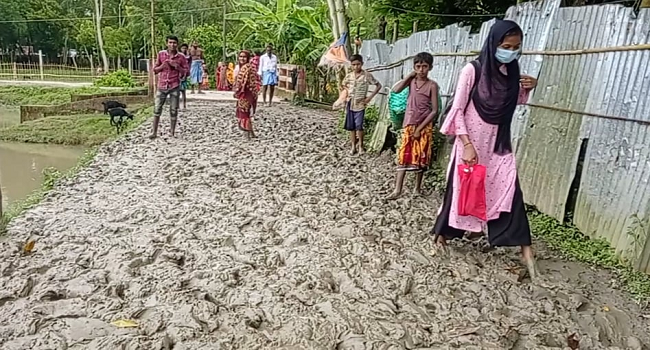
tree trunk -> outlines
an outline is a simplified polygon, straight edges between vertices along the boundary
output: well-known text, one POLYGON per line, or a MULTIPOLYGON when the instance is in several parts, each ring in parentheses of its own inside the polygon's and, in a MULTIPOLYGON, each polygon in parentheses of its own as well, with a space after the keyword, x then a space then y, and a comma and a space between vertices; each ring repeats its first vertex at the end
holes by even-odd
POLYGON ((339 29, 338 22, 336 8, 335 0, 327 0, 329 12, 330 20, 332 24, 332 32, 334 39, 334 40, 338 40, 341 34, 340 27, 339 29))
POLYGON ((387 22, 385 17, 383 15, 380 19, 378 28, 378 32, 377 34, 378 38, 382 40, 386 40, 386 32, 387 22))
POLYGON ((346 43, 347 52, 350 53, 352 50, 350 38, 350 33, 348 27, 345 9, 344 0, 334 0, 336 7, 336 14, 338 27, 341 35, 344 33, 348 33, 348 39, 346 43))
POLYGON ((109 65, 107 57, 104 48, 102 32, 101 27, 101 21, 103 9, 103 4, 102 0, 94 0, 95 10, 96 28, 96 32, 98 43, 98 47, 100 54, 102 60, 104 73, 107 73, 109 70, 109 65))
POLYGON ((650 0, 642 0, 641 3, 640 8, 650 8, 650 0))
POLYGON ((399 28, 399 21, 397 18, 394 23, 393 32, 392 43, 394 43, 398 40, 399 28))

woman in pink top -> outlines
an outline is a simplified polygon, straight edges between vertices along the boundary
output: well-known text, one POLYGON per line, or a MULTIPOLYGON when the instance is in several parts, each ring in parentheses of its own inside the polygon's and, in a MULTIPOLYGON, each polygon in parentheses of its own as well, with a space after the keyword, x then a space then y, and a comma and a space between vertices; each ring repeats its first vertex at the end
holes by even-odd
POLYGON ((511 141, 511 124, 517 104, 527 102, 529 91, 536 87, 537 81, 534 77, 520 75, 518 60, 521 53, 523 31, 514 21, 496 21, 492 28, 477 61, 464 67, 459 78, 452 107, 441 128, 442 133, 456 136, 448 171, 447 189, 433 231, 437 245, 444 247, 447 239, 460 238, 467 232, 480 233, 487 227, 489 243, 493 246, 521 246, 523 258, 532 278, 536 277, 535 261, 531 245, 531 233, 524 206, 523 194, 520 188, 511 141), (459 178, 456 174, 456 166, 463 163, 468 165, 481 164, 487 168, 486 183, 487 222, 475 217, 458 215, 459 178))

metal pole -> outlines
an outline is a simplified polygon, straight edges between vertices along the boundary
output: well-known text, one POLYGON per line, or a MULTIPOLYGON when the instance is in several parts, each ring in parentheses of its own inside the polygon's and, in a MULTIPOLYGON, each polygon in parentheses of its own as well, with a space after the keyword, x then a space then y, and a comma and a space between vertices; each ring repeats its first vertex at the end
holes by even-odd
POLYGON ((223 56, 222 61, 226 63, 226 21, 227 7, 226 9, 227 0, 224 0, 223 7, 223 26, 222 30, 223 48, 223 56))

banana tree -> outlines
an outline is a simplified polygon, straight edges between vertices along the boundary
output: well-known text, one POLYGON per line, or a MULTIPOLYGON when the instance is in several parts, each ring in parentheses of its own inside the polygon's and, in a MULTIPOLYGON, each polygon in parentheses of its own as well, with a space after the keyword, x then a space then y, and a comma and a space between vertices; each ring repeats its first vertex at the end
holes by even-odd
POLYGON ((312 7, 298 6, 298 0, 277 0, 274 8, 253 0, 242 0, 237 2, 237 12, 227 14, 225 19, 233 21, 238 21, 243 24, 235 36, 235 41, 239 42, 244 47, 254 44, 259 45, 261 41, 263 44, 272 43, 281 59, 286 60, 290 58, 290 53, 295 45, 294 41, 296 30, 299 22, 305 27, 304 19, 297 19, 297 16, 304 17, 303 13, 314 13, 316 12, 312 7))

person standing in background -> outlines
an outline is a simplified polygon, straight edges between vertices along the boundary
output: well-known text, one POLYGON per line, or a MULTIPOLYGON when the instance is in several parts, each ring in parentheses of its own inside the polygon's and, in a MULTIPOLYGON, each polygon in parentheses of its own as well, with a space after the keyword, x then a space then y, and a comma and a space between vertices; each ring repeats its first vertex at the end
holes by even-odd
POLYGON ((204 57, 202 48, 199 45, 197 41, 193 41, 192 45, 189 51, 191 58, 190 74, 191 90, 192 95, 196 86, 199 94, 203 93, 201 92, 201 85, 203 82, 203 71, 204 57))
POLYGON ((183 76, 187 75, 189 70, 186 57, 177 51, 178 41, 177 36, 167 36, 167 50, 159 51, 154 68, 154 73, 159 75, 158 83, 158 87, 155 98, 154 117, 150 139, 156 139, 160 118, 164 104, 169 97, 170 105, 170 128, 171 136, 174 137, 177 120, 179 101, 181 80, 183 76))
MULTIPOLYGON (((186 107, 186 91, 189 86, 189 71, 182 77, 181 81, 180 90, 181 96, 183 100, 183 108, 185 111, 186 107)), ((180 46, 180 51, 182 55, 186 58, 188 66, 189 67, 191 63, 191 57, 188 52, 188 44, 184 43, 180 46)))
POLYGON ((238 59, 241 68, 237 77, 233 88, 235 98, 237 99, 236 112, 236 116, 238 120, 238 126, 245 134, 248 139, 256 137, 253 130, 252 121, 256 111, 258 95, 259 91, 257 87, 256 76, 256 71, 253 70, 250 64, 250 53, 247 51, 240 51, 238 59))
POLYGON ((278 83, 278 75, 277 70, 278 60, 277 56, 273 52, 273 48, 270 43, 266 48, 266 54, 262 55, 259 62, 258 74, 261 78, 262 92, 263 101, 266 105, 267 98, 266 95, 268 89, 269 91, 269 101, 267 105, 271 107, 275 89, 278 83))

